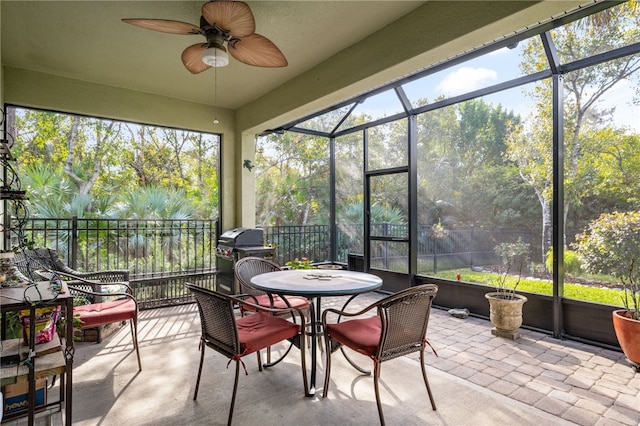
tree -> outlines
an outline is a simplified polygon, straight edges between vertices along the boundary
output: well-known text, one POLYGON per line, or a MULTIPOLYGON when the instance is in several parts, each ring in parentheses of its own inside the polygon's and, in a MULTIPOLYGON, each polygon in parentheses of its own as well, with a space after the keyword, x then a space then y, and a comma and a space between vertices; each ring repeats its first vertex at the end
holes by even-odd
POLYGON ((7 125, 15 134, 13 152, 18 160, 19 175, 28 189, 32 213, 40 217, 63 217, 67 216, 90 217, 111 217, 128 214, 120 208, 127 203, 123 196, 144 187, 182 189, 184 208, 198 207, 199 218, 217 215, 218 197, 218 136, 175 129, 166 129, 36 110, 10 108, 12 122, 7 125))
MULTIPOLYGON (((564 137, 565 149, 565 202, 564 206, 565 220, 573 206, 591 190, 588 174, 582 174, 585 148, 588 140, 584 138, 585 132, 598 128, 610 120, 613 110, 604 109, 599 102, 607 92, 623 81, 632 80, 637 82, 640 75, 640 57, 633 55, 609 61, 603 64, 570 72, 564 75, 565 102, 564 107, 565 131, 564 137)), ((508 141, 508 157, 518 165, 522 179, 533 187, 542 208, 542 254, 543 258, 551 244, 552 155, 551 84, 547 79, 536 86, 529 94, 536 102, 536 109, 527 128, 522 125, 516 126, 508 141)), ((624 4, 607 10, 599 19, 593 17, 568 24, 553 30, 553 40, 559 56, 565 64, 610 50, 618 46, 636 42, 640 34, 640 22, 634 4, 624 4)), ((548 68, 546 56, 533 39, 525 49, 521 64, 523 71, 528 74, 548 68)))
POLYGON ((78 116, 69 116, 71 123, 68 134, 66 135, 67 153, 64 163, 63 170, 78 187, 78 194, 83 197, 88 195, 101 175, 104 163, 110 161, 110 157, 119 147, 118 139, 121 123, 113 121, 84 119, 78 116), (86 127, 92 134, 84 133, 80 122, 85 120, 86 127))
POLYGON ((455 224, 461 226, 477 225, 488 226, 530 226, 534 209, 531 200, 532 192, 524 188, 512 163, 505 162, 504 155, 507 149, 505 141, 513 126, 520 123, 521 118, 511 111, 506 111, 500 104, 492 105, 481 99, 477 99, 418 115, 418 187, 420 204, 419 211, 419 223, 429 225, 440 223, 447 226, 455 224))
POLYGON ((328 214, 329 186, 328 164, 329 160, 328 139, 309 135, 286 132, 282 135, 271 135, 259 141, 254 172, 256 176, 256 220, 257 224, 277 226, 281 225, 318 223, 319 217, 328 214))

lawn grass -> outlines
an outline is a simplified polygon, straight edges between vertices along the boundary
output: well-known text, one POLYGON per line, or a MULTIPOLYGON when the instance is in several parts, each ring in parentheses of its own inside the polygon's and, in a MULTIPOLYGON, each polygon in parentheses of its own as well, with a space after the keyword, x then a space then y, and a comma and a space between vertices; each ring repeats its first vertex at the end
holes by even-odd
MULTIPOLYGON (((622 306, 622 290, 600 287, 588 286, 572 283, 564 282, 564 297, 579 300, 606 304, 618 306, 622 306)), ((450 280, 457 280, 457 275, 460 274, 460 281, 469 282, 495 286, 498 279, 499 275, 495 273, 485 272, 476 272, 464 267, 463 269, 444 271, 429 275, 450 280)), ((549 295, 553 295, 553 286, 552 282, 546 280, 521 278, 516 290, 519 291, 549 295)), ((506 279, 506 287, 511 288, 517 283, 517 276, 508 276, 506 279)))

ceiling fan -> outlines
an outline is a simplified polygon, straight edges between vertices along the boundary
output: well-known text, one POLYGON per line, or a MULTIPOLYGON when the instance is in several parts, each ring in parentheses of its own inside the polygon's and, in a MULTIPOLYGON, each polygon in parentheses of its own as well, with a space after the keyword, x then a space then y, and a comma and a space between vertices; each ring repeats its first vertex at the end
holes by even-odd
POLYGON ((197 43, 186 48, 182 53, 182 61, 185 67, 193 74, 200 73, 212 67, 219 67, 226 66, 229 60, 227 50, 236 60, 249 65, 261 67, 283 67, 288 65, 286 58, 275 44, 264 36, 255 33, 255 19, 249 7, 245 2, 237 1, 210 1, 202 5, 202 15, 200 19, 200 27, 185 22, 161 19, 122 19, 122 21, 140 27, 166 33, 190 35, 203 35, 206 39, 206 43, 197 43))

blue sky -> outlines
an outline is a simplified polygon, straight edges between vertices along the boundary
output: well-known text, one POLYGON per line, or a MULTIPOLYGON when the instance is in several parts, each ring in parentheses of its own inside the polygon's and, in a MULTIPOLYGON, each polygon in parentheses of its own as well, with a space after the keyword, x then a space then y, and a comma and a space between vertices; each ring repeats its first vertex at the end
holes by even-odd
MULTIPOLYGON (((419 98, 426 98, 430 101, 440 96, 450 97, 493 85, 516 78, 522 75, 518 67, 523 42, 514 49, 503 48, 486 55, 404 85, 405 91, 414 105, 419 98)), ((599 105, 605 108, 616 107, 613 117, 616 126, 626 126, 640 134, 640 106, 631 102, 635 91, 632 82, 622 81, 607 92, 599 105)), ((494 104, 500 104, 506 109, 526 117, 533 107, 530 99, 523 96, 524 87, 486 96, 485 101, 494 104)), ((400 105, 391 91, 369 99, 357 108, 356 112, 364 112, 377 118, 390 115, 401 111, 400 105)))

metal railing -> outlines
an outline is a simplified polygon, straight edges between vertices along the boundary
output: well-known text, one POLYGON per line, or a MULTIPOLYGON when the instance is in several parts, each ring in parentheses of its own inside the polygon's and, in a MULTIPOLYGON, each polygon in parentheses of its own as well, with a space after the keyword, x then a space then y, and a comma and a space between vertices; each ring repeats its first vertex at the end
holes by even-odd
POLYGON ((216 220, 208 220, 82 219, 75 217, 71 218, 30 219, 22 230, 28 241, 32 241, 35 247, 48 247, 56 250, 63 261, 72 268, 86 271, 106 269, 128 269, 133 278, 144 277, 148 278, 183 273, 201 272, 215 269, 216 220))
MULTIPOLYGON (((499 243, 514 242, 519 238, 530 245, 532 254, 538 253, 536 242, 532 231, 528 229, 520 229, 469 227, 452 228, 436 234, 430 226, 423 225, 418 227, 418 252, 419 272, 437 271, 437 269, 448 269, 493 264, 500 260, 493 250, 499 243)), ((329 259, 329 225, 316 225, 302 226, 297 225, 264 227, 264 242, 277 246, 276 255, 277 261, 282 265, 296 258, 308 258, 315 262, 321 262, 329 259)), ((362 253, 362 224, 339 224, 338 232, 337 262, 347 263, 349 253, 362 253)), ((406 237, 408 233, 408 225, 375 224, 371 230, 379 236, 406 237)), ((407 253, 399 255, 403 259, 394 259, 393 250, 380 250, 380 253, 372 253, 372 265, 391 265, 406 262, 407 253)))
MULTIPOLYGON (((184 282, 194 282, 209 288, 215 287, 215 274, 216 220, 155 220, 117 219, 85 219, 75 218, 29 219, 22 231, 35 246, 55 249, 63 261, 72 268, 82 271, 91 271, 111 269, 125 269, 130 272, 131 282, 141 307, 155 307, 187 302, 191 300, 184 288, 184 282)), ((485 265, 497 262, 494 246, 502 242, 513 242, 520 236, 524 242, 531 243, 533 238, 529 230, 516 229, 454 228, 434 236, 431 226, 420 226, 418 240, 419 273, 476 265, 485 265)), ((276 260, 282 265, 291 260, 305 258, 318 262, 329 260, 330 234, 328 225, 292 225, 264 227, 264 243, 276 245, 276 260)), ((362 253, 362 224, 340 224, 338 236, 338 261, 346 264, 349 254, 362 253)), ((372 254, 372 265, 393 265, 406 264, 406 254, 396 253, 392 250, 382 250, 372 254)), ((377 224, 375 228, 379 235, 406 236, 409 228, 402 225, 377 224)))
POLYGON ((61 259, 69 266, 80 271, 92 271, 112 269, 127 269, 130 273, 130 281, 141 308, 155 307, 188 302, 190 298, 183 285, 187 280, 213 289, 215 278, 216 220, 156 220, 116 219, 83 219, 74 217, 70 218, 30 219, 22 229, 27 241, 32 241, 35 247, 48 247, 56 250, 61 259))
POLYGON ((321 262, 329 259, 329 227, 325 225, 288 225, 286 226, 272 226, 263 228, 264 234, 264 240, 266 244, 270 244, 276 247, 276 259, 280 265, 284 265, 289 261, 297 259, 308 258, 315 262, 321 262))

